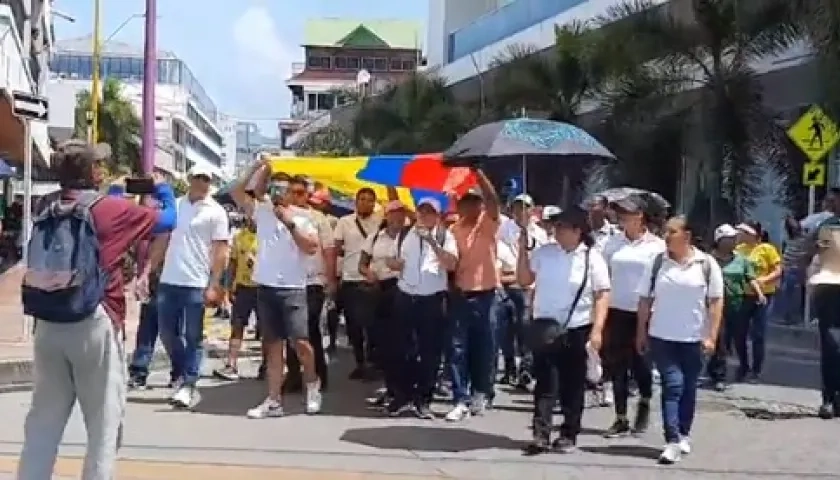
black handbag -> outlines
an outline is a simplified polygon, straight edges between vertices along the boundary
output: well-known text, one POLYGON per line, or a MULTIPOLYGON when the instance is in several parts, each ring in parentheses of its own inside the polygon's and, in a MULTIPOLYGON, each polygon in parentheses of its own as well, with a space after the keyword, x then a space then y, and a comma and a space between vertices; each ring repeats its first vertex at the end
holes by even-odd
POLYGON ((570 305, 569 311, 564 323, 559 323, 556 319, 550 318, 534 318, 528 327, 526 338, 527 343, 532 351, 537 352, 542 350, 554 344, 557 340, 565 335, 573 314, 582 296, 588 280, 590 265, 590 248, 588 247, 585 252, 585 262, 583 279, 570 305))

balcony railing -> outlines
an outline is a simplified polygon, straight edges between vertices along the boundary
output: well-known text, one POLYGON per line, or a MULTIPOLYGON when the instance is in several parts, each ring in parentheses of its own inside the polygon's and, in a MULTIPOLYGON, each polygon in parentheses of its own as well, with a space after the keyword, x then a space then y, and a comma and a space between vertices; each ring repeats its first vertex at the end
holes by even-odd
POLYGON ((464 57, 502 40, 585 2, 587 0, 516 0, 478 18, 471 23, 449 34, 448 41, 448 62, 452 62, 460 58, 464 57))

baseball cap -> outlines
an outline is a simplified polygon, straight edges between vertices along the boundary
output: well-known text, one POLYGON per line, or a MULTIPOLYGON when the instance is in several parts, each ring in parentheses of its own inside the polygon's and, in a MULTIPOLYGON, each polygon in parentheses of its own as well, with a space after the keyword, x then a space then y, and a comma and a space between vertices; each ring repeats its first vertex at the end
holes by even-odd
POLYGON ((406 209, 405 205, 400 201, 398 200, 392 200, 387 203, 385 208, 385 212, 388 213, 396 211, 404 210, 406 209))
POLYGON ((329 192, 325 190, 317 190, 312 192, 309 199, 309 202, 314 205, 329 205, 331 202, 331 198, 329 192))
POLYGON ((534 201, 532 197, 528 194, 527 193, 523 193, 518 195, 513 198, 512 203, 520 202, 530 207, 534 205, 534 201))
POLYGON ((431 207, 438 213, 442 213, 442 207, 440 201, 432 197, 422 197, 417 203, 418 208, 424 205, 427 205, 431 207))
POLYGON ((733 237, 737 236, 738 230, 729 224, 722 224, 715 229, 713 239, 718 242, 721 238, 733 237))
POLYGON ((476 188, 471 188, 460 197, 459 201, 479 200, 483 200, 483 195, 480 189, 476 188))
POLYGON ((548 205, 543 207, 542 212, 542 220, 549 220, 553 217, 561 213, 562 209, 555 205, 548 205))
POLYGON ((636 213, 644 211, 645 203, 643 199, 636 195, 629 195, 611 203, 614 208, 621 212, 628 213, 636 213))
POLYGON ((734 228, 738 231, 741 231, 748 234, 753 236, 757 236, 758 234, 757 230, 752 226, 746 223, 740 223, 734 228))
POLYGON ((204 176, 212 179, 214 175, 214 171, 209 167, 201 165, 194 165, 188 172, 188 177, 204 176))

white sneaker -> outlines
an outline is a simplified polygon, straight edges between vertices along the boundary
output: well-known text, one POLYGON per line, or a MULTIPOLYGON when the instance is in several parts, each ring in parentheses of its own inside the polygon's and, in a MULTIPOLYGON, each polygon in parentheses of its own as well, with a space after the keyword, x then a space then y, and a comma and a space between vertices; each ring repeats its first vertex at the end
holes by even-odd
POLYGON ((486 411, 487 407, 487 402, 485 393, 477 393, 472 396, 470 406, 470 414, 475 416, 479 416, 483 415, 486 411))
POLYGON ((676 463, 680 461, 682 453, 679 443, 668 443, 665 447, 659 457, 658 462, 661 464, 668 465, 676 463))
POLYGON ((682 437, 679 442, 679 447, 680 451, 683 455, 687 455, 691 453, 691 441, 689 437, 682 437))
POLYGON ((248 410, 246 416, 252 419, 258 419, 272 417, 279 417, 284 415, 283 407, 280 401, 269 398, 266 398, 261 404, 248 410))
POLYGON ((170 404, 175 407, 182 408, 193 408, 200 400, 200 394, 196 388, 188 385, 181 385, 173 394, 170 398, 170 404))
POLYGON ((310 415, 320 413, 322 406, 322 395, 320 389, 320 381, 316 381, 306 385, 305 406, 305 413, 310 415))
POLYGON ((459 402, 452 410, 447 413, 445 417, 446 421, 452 422, 456 422, 464 420, 470 418, 470 408, 465 404, 459 402))

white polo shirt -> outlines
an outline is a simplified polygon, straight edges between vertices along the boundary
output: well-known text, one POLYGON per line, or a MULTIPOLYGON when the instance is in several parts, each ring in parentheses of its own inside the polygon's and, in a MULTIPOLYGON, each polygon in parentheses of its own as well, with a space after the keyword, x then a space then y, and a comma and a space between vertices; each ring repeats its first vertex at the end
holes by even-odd
POLYGON ((362 250, 371 257, 370 268, 379 280, 388 280, 397 278, 400 274, 386 266, 386 260, 391 257, 396 249, 396 244, 399 234, 395 237, 391 237, 384 228, 374 232, 369 236, 362 250))
POLYGON ((379 227, 382 221, 382 216, 375 213, 363 219, 354 213, 340 218, 337 223, 334 233, 335 240, 342 242, 343 246, 344 256, 341 265, 341 281, 363 281, 364 279, 359 272, 358 267, 361 252, 368 236, 374 233, 379 227), (357 225, 357 219, 362 228, 357 225))
POLYGON ((610 307, 630 312, 637 312, 639 296, 637 292, 640 276, 642 276, 646 267, 656 255, 665 251, 666 247, 664 240, 651 233, 647 232, 637 240, 631 241, 622 231, 609 238, 603 248, 602 253, 608 265, 611 278, 610 307))
POLYGON ((568 329, 589 325, 592 321, 592 309, 594 302, 594 293, 610 289, 610 280, 607 266, 600 252, 593 247, 589 254, 589 267, 588 278, 578 302, 570 318, 569 313, 575 296, 582 284, 585 270, 586 246, 581 244, 573 252, 566 252, 559 244, 551 243, 540 247, 531 253, 530 267, 535 276, 533 308, 534 318, 551 318, 564 325, 568 319, 568 329))
MULTIPOLYGON (((258 245, 255 265, 252 280, 259 285, 277 288, 305 288, 311 263, 311 257, 299 249, 287 227, 276 218, 271 202, 257 201, 254 213, 254 218, 258 245)), ((293 212, 292 220, 301 233, 317 235, 318 230, 307 211, 294 207, 289 207, 293 212)))
POLYGON ((652 312, 648 331, 650 336, 664 340, 680 342, 700 342, 708 335, 708 319, 707 299, 722 298, 724 293, 723 277, 717 261, 698 249, 692 248, 693 254, 685 263, 678 263, 665 254, 661 267, 657 275, 652 296, 650 291, 654 259, 649 262, 639 280, 636 292, 641 297, 653 297, 652 312), (709 278, 708 285, 704 271, 704 262, 708 263, 709 278))
MULTIPOLYGON (((421 239, 417 234, 414 227, 405 236, 400 249, 398 241, 394 243, 391 255, 404 261, 404 267, 399 276, 398 287, 401 291, 410 295, 430 295, 448 290, 448 278, 446 269, 441 264, 431 246, 421 239)), ((456 256, 458 255, 457 243, 451 232, 447 228, 442 247, 444 251, 456 256)))
POLYGON ((207 288, 210 278, 211 261, 210 252, 212 243, 216 241, 231 241, 227 211, 210 196, 192 203, 186 195, 176 199, 177 219, 176 225, 171 234, 160 279, 161 283, 186 287, 207 288))

